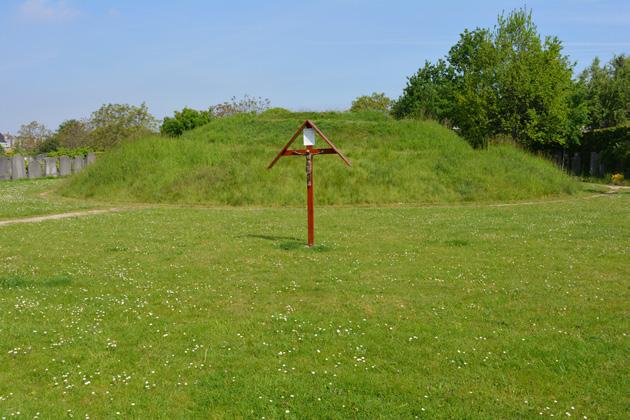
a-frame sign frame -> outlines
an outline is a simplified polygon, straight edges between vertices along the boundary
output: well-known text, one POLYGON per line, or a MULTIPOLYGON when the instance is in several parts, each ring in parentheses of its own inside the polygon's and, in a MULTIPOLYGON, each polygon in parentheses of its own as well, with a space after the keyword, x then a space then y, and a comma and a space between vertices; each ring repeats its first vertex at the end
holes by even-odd
POLYGON ((312 121, 306 120, 300 126, 287 143, 276 156, 269 165, 267 169, 271 169, 282 156, 306 156, 307 196, 308 232, 308 240, 307 245, 311 248, 314 244, 314 203, 313 180, 313 156, 320 154, 337 154, 344 162, 347 166, 351 166, 350 162, 343 154, 322 132, 312 121), (305 149, 297 149, 293 150, 289 149, 300 133, 304 133, 304 139, 305 149), (321 149, 314 148, 315 136, 315 132, 330 147, 321 149))

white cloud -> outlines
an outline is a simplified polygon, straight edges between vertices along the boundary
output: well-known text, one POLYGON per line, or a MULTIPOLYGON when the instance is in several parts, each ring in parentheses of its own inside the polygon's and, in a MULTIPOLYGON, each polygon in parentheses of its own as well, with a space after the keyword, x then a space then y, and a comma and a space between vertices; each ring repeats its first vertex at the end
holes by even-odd
POLYGON ((34 22, 58 22, 71 20, 79 15, 79 11, 73 8, 64 0, 25 0, 19 7, 19 14, 23 19, 34 22))

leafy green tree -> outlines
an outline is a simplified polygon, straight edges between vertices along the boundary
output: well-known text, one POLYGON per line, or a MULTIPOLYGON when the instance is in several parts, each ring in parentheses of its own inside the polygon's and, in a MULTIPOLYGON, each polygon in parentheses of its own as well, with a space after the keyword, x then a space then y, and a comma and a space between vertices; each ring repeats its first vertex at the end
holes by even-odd
POLYGON ((50 137, 52 133, 46 126, 36 121, 33 121, 29 123, 21 126, 15 138, 15 142, 14 147, 18 152, 29 153, 36 151, 38 146, 50 137))
POLYGON ((64 121, 60 124, 56 132, 53 136, 56 140, 59 146, 63 148, 72 149, 90 146, 91 140, 92 142, 91 131, 87 122, 74 119, 64 121))
POLYGON ((570 130, 570 109, 574 86, 572 79, 573 66, 562 52, 561 42, 555 37, 540 38, 530 12, 523 9, 511 13, 508 17, 500 16, 494 37, 499 60, 497 69, 498 97, 497 107, 499 111, 496 132, 508 134, 528 147, 533 149, 565 144, 570 130))
POLYGON ((599 58, 595 58, 590 66, 580 74, 579 81, 583 84, 586 102, 588 106, 589 128, 594 129, 612 127, 626 124, 630 119, 630 57, 623 54, 612 58, 610 62, 602 67, 599 58))
POLYGON ((481 147, 485 145, 488 138, 493 132, 492 124, 496 117, 496 109, 497 93, 494 87, 498 56, 489 31, 485 29, 477 29, 473 31, 466 30, 460 36, 459 42, 449 50, 449 63, 451 67, 452 79, 450 86, 452 90, 450 95, 452 104, 450 115, 446 116, 453 121, 472 145, 476 147, 481 147))
POLYGON ((377 111, 387 113, 391 111, 392 100, 383 93, 374 92, 370 95, 364 95, 357 98, 353 101, 350 110, 351 112, 372 111, 377 111))
POLYGON ((136 106, 125 104, 108 104, 104 105, 92 114, 88 122, 89 127, 91 130, 92 144, 98 148, 105 149, 110 148, 124 140, 147 134, 156 132, 158 124, 157 119, 148 112, 148 108, 144 102, 140 106, 136 106))
POLYGON ((58 139, 53 135, 37 145, 36 152, 38 154, 46 154, 50 152, 53 152, 58 150, 60 146, 58 139))
POLYGON ((210 111, 200 111, 188 108, 185 108, 181 111, 175 111, 174 117, 165 117, 160 128, 160 134, 173 137, 179 136, 184 132, 206 124, 211 121, 212 115, 210 111))
POLYGON ((478 28, 472 31, 466 30, 461 34, 459 40, 450 50, 445 60, 439 60, 435 65, 428 63, 410 78, 401 98, 395 104, 393 112, 396 117, 428 117, 448 122, 460 129, 463 136, 474 146, 483 146, 492 136, 507 135, 531 149, 546 148, 564 144, 575 138, 584 122, 584 113, 579 109, 573 109, 580 104, 576 100, 579 96, 572 78, 572 66, 567 57, 563 55, 560 41, 553 36, 541 40, 531 14, 527 9, 518 9, 508 14, 499 16, 497 25, 493 30, 478 28))
POLYGON ((573 85, 572 93, 569 99, 569 116, 568 114, 569 123, 566 136, 567 137, 566 146, 575 146, 580 144, 585 130, 589 123, 588 108, 588 104, 586 100, 586 90, 584 84, 577 80, 573 85))
POLYGON ((454 74, 453 70, 446 61, 439 59, 435 65, 426 61, 424 67, 420 68, 417 73, 409 77, 407 85, 404 89, 403 94, 392 106, 392 114, 398 118, 426 118, 441 121, 448 119, 451 113, 453 96, 454 90, 452 84, 453 84, 454 74))

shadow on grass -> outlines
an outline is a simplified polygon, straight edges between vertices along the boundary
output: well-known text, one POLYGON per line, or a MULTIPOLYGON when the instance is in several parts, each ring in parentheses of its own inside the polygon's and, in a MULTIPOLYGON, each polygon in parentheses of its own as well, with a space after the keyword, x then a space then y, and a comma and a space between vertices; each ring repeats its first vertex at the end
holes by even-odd
POLYGON ((306 244, 302 241, 290 241, 288 242, 284 242, 276 244, 276 248, 284 250, 302 250, 310 252, 323 252, 332 249, 328 246, 323 244, 317 244, 310 248, 306 246, 306 244))
POLYGON ((331 249, 328 245, 318 244, 310 248, 307 247, 304 241, 294 237, 288 236, 260 235, 262 234, 248 234, 239 236, 242 237, 261 239, 274 242, 274 247, 281 250, 290 251, 301 250, 313 252, 323 252, 331 249))
POLYGON ((470 242, 466 240, 457 239, 454 239, 450 240, 444 241, 444 244, 448 246, 455 247, 461 247, 466 246, 470 244, 470 242))
POLYGON ((294 237, 286 236, 263 235, 260 234, 249 234, 245 235, 242 235, 238 237, 243 237, 261 239, 272 241, 287 240, 295 241, 299 241, 299 239, 294 237))
POLYGON ((42 278, 35 278, 18 275, 12 275, 0 277, 0 289, 9 289, 31 287, 58 287, 70 285, 72 281, 68 276, 57 276, 42 278))

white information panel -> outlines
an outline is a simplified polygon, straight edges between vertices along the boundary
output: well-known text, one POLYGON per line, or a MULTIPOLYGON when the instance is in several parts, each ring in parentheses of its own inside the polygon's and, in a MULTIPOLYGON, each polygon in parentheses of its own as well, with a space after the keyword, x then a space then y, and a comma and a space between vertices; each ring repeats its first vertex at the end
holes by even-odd
POLYGON ((313 129, 311 128, 305 128, 303 131, 303 141, 305 146, 314 146, 315 144, 315 134, 313 129))

